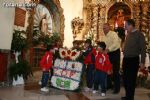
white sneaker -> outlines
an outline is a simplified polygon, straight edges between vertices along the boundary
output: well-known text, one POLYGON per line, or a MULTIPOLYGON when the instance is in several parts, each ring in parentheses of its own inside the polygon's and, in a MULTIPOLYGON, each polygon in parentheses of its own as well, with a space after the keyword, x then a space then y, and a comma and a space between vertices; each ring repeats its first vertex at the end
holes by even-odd
POLYGON ((99 91, 94 90, 92 93, 95 94, 99 91))
POLYGON ((84 89, 86 93, 87 92, 88 92, 92 90, 93 89, 87 87, 84 89))
POLYGON ((40 81, 37 83, 40 85, 43 83, 40 81))
POLYGON ((44 87, 40 89, 40 90, 44 92, 48 92, 50 90, 48 88, 44 87))
POLYGON ((106 96, 106 93, 101 93, 101 96, 104 97, 106 96))

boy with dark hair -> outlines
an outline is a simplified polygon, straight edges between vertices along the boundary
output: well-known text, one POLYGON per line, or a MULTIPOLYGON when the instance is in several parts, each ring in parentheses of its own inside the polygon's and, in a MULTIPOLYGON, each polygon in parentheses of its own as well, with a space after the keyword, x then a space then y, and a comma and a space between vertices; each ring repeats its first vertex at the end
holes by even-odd
POLYGON ((91 40, 89 39, 88 38, 85 42, 85 52, 83 53, 84 57, 84 64, 86 67, 86 79, 87 89, 86 87, 85 91, 90 91, 92 89, 93 83, 93 73, 95 66, 94 67, 95 63, 95 58, 96 52, 95 48, 93 48, 91 44, 92 44, 91 40))
POLYGON ((95 68, 96 70, 94 74, 94 89, 93 93, 95 94, 97 91, 100 83, 101 87, 101 96, 105 96, 106 95, 107 83, 107 75, 111 73, 112 69, 112 66, 109 60, 109 56, 107 54, 105 50, 106 48, 106 44, 103 42, 99 42, 98 45, 98 53, 96 57, 95 68))
POLYGON ((47 50, 45 54, 42 58, 40 62, 40 66, 43 72, 42 77, 41 83, 42 81, 41 87, 41 91, 46 92, 47 92, 50 90, 47 88, 46 87, 48 83, 49 77, 49 72, 52 67, 53 63, 53 51, 54 53, 53 46, 52 45, 48 45, 47 48, 47 50))
POLYGON ((81 50, 79 46, 79 44, 77 40, 75 40, 72 42, 73 44, 72 50, 75 50, 80 51, 81 50))

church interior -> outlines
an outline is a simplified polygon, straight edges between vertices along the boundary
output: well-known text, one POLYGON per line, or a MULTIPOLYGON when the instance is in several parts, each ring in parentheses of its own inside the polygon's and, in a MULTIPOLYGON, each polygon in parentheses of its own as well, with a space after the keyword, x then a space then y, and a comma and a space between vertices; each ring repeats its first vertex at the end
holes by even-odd
MULTIPOLYGON (((82 52, 84 48, 84 44, 87 39, 91 39, 93 47, 96 47, 97 43, 104 40, 105 36, 103 29, 104 23, 109 23, 111 30, 117 32, 121 39, 120 56, 120 75, 122 71, 123 45, 127 36, 127 32, 125 29, 125 21, 129 19, 134 19, 136 29, 143 33, 146 42, 146 46, 145 71, 138 72, 137 83, 137 88, 135 94, 135 100, 150 100, 150 0, 0 0, 0 17, 1 21, 0 26, 0 100, 60 100, 58 99, 65 100, 120 100, 124 93, 123 87, 121 82, 121 88, 120 93, 116 94, 112 93, 110 88, 105 98, 98 94, 93 94, 90 92, 86 92, 82 90, 86 85, 84 77, 82 78, 82 73, 76 74, 79 76, 73 76, 72 72, 69 73, 70 70, 65 73, 55 71, 59 74, 69 75, 71 81, 67 81, 57 80, 55 78, 57 75, 49 81, 49 92, 41 92, 39 83, 41 79, 42 74, 42 70, 40 68, 40 61, 46 51, 46 47, 49 45, 53 45, 56 49, 60 48, 58 54, 54 55, 58 58, 61 58, 60 62, 56 59, 54 62, 54 67, 56 65, 61 67, 64 63, 66 58, 69 67, 69 62, 74 64, 71 65, 72 68, 79 66, 72 56, 69 56, 70 53, 75 56, 79 56, 78 51, 70 51, 73 47, 73 40, 77 43, 81 52, 82 52), (79 90, 72 91, 78 83, 79 90), (122 31, 123 29, 123 33, 119 34, 119 30, 122 31), (68 56, 64 57, 64 53, 68 54, 68 56), (52 83, 56 80, 56 84, 52 83), (68 88, 68 83, 71 88, 68 88), (58 88, 60 81, 60 87, 58 88), (73 62, 69 59, 74 60, 73 62)), ((80 72, 80 68, 79 68, 74 72, 80 72)))

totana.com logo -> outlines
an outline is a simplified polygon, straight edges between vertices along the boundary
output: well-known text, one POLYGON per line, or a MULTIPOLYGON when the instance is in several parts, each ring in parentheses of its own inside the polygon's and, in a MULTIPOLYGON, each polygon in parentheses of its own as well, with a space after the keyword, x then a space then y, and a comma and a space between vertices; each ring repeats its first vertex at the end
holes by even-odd
POLYGON ((22 7, 31 8, 36 6, 36 3, 16 3, 8 2, 10 3, 6 2, 8 3, 3 3, 3 7, 9 7, 7 8, 12 7, 22 7))

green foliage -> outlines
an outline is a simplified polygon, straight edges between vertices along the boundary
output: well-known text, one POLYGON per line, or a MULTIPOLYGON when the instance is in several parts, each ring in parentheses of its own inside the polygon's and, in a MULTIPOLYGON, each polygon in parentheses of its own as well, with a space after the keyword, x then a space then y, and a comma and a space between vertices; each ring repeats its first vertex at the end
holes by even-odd
POLYGON ((27 41, 25 37, 22 36, 25 36, 25 31, 14 30, 13 37, 11 45, 11 50, 16 51, 14 52, 18 51, 22 51, 27 45, 27 41))
POLYGON ((43 40, 44 45, 50 45, 51 43, 51 45, 55 43, 57 43, 55 42, 59 40, 60 42, 60 37, 58 33, 52 33, 54 34, 50 37, 47 35, 46 34, 43 40))
POLYGON ((9 70, 9 74, 11 79, 15 78, 15 80, 17 80, 17 76, 24 76, 22 77, 26 80, 28 77, 29 76, 33 75, 32 74, 31 66, 29 64, 26 60, 21 60, 21 57, 19 57, 19 62, 17 63, 14 62, 10 65, 9 70))
POLYGON ((46 35, 42 32, 39 30, 34 30, 33 33, 33 44, 36 45, 41 44, 41 43, 45 46, 52 44, 53 44, 57 41, 61 39, 60 38, 59 33, 51 33, 54 35, 51 36, 47 34, 46 35))
POLYGON ((37 45, 41 43, 43 41, 39 38, 43 35, 39 34, 42 33, 38 30, 33 30, 33 45, 37 45))
MULTIPOLYGON (((21 76, 22 75, 24 79, 27 79, 30 74, 31 76, 32 72, 31 68, 29 64, 26 60, 23 60, 21 56, 21 54, 18 58, 19 62, 17 63, 14 61, 12 61, 12 65, 11 63, 9 69, 9 74, 11 79, 15 78, 15 80, 17 80, 17 76, 21 76)), ((25 31, 15 30, 14 30, 12 42, 11 46, 11 50, 15 52, 22 52, 23 49, 27 47, 27 46, 26 32, 25 31)))
POLYGON ((84 40, 89 39, 92 41, 92 45, 95 46, 96 44, 96 36, 94 35, 96 35, 93 30, 90 30, 85 38, 86 39, 84 40))

